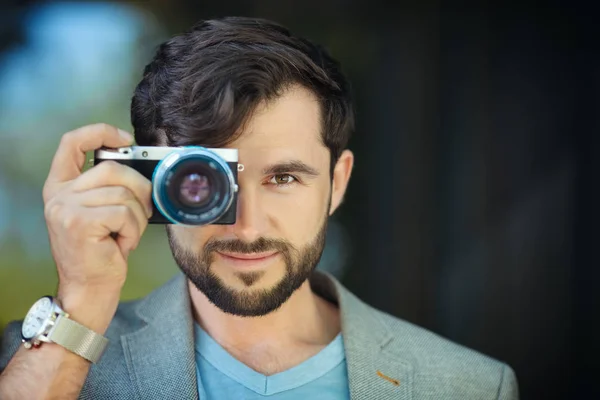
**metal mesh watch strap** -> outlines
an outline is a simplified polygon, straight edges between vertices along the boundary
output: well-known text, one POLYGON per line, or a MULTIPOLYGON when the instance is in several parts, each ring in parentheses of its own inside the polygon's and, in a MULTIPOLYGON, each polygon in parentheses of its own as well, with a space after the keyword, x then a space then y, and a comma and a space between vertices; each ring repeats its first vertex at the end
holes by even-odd
POLYGON ((49 332, 48 337, 51 341, 64 347, 74 353, 84 358, 93 363, 97 363, 102 355, 108 343, 108 339, 63 315, 59 315, 52 330, 49 332))

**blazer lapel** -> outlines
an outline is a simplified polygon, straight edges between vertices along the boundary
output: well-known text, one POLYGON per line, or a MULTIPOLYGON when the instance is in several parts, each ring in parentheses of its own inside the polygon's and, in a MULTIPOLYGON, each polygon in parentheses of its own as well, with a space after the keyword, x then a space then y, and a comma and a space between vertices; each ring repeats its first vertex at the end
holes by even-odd
POLYGON ((187 282, 183 274, 178 274, 176 277, 141 301, 136 312, 147 324, 133 333, 122 335, 121 340, 130 377, 137 390, 140 399, 198 399, 193 329, 193 320, 187 282))
POLYGON ((376 311, 361 301, 327 273, 316 272, 311 279, 311 286, 316 293, 339 305, 348 372, 351 399, 412 399, 412 381, 413 369, 411 364, 398 358, 398 356, 387 351, 394 338, 388 327, 378 318, 376 311))
MULTIPOLYGON (((137 312, 145 324, 140 330, 120 336, 130 377, 140 399, 180 398, 198 400, 198 395, 192 314, 187 282, 184 275, 180 274, 138 303, 137 312)), ((323 297, 339 305, 348 372, 350 394, 352 399, 368 400, 373 399, 412 399, 412 365, 388 350, 395 339, 387 326, 379 319, 376 311, 361 301, 327 273, 315 272, 310 281, 314 291, 323 297)))

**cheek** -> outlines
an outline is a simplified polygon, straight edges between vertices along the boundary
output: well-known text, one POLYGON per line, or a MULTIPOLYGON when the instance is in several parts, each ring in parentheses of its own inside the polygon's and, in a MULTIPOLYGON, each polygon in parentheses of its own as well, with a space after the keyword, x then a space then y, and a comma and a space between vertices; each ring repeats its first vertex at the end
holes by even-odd
POLYGON ((214 230, 214 226, 198 227, 200 228, 185 227, 177 225, 172 225, 168 227, 177 244, 181 247, 195 252, 203 248, 208 239, 213 235, 212 230, 214 230))
POLYGON ((268 203, 268 212, 271 224, 278 232, 284 238, 295 244, 303 244, 312 241, 316 232, 320 229, 327 211, 328 197, 322 194, 323 192, 314 188, 303 188, 295 193, 288 195, 284 195, 274 196, 268 203))

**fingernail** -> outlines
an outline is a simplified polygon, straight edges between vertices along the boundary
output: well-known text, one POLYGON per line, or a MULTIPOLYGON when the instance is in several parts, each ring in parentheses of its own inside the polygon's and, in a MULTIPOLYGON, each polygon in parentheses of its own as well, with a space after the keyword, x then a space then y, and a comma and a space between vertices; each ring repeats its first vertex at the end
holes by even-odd
POLYGON ((134 139, 132 134, 126 131, 119 129, 118 130, 118 131, 122 138, 128 142, 132 142, 133 140, 134 139))

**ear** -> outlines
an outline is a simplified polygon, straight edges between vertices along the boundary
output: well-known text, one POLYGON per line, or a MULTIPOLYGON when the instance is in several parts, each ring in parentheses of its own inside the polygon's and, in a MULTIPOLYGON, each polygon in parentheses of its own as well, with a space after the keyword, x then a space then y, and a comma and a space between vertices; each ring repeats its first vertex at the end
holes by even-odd
POLYGON ((349 150, 344 150, 338 160, 334 168, 332 180, 331 201, 329 215, 332 215, 342 202, 346 191, 353 167, 354 159, 353 153, 349 150))

